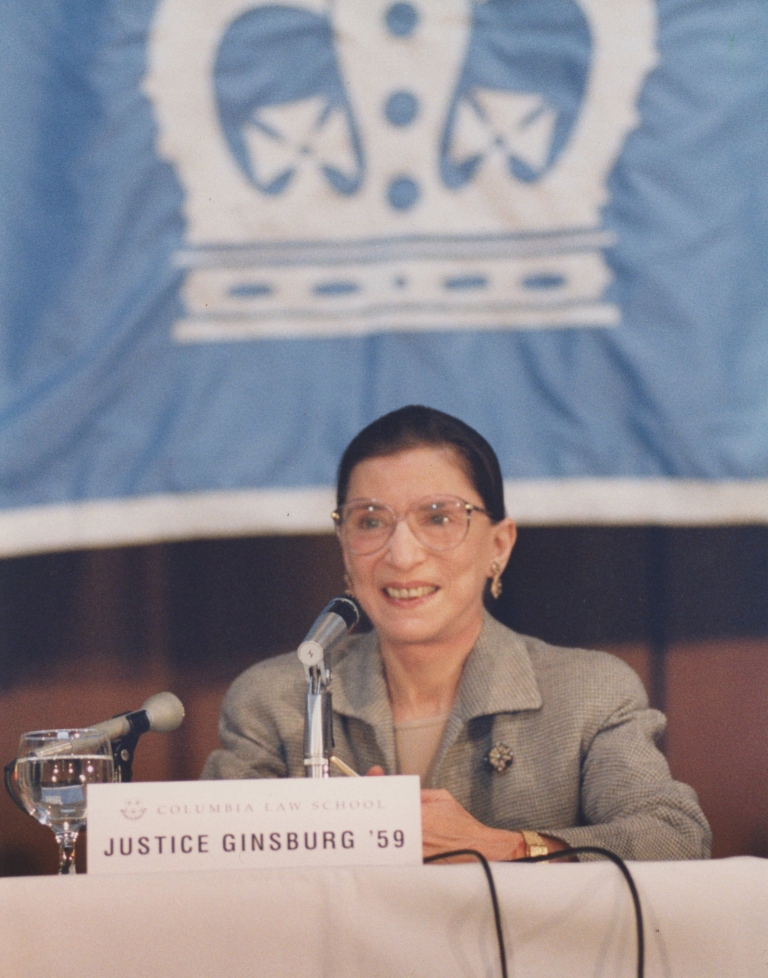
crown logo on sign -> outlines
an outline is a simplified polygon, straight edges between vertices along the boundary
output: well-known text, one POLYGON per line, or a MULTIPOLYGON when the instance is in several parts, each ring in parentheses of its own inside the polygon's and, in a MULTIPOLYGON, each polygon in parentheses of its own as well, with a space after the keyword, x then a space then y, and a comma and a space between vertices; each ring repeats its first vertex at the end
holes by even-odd
POLYGON ((612 0, 486 0, 416 0, 412 3, 350 0, 254 3, 240 0, 161 0, 153 27, 145 87, 158 115, 160 152, 173 163, 184 187, 188 245, 177 259, 187 271, 184 295, 188 316, 176 325, 176 337, 186 341, 298 335, 347 335, 379 329, 552 327, 617 324, 618 310, 602 299, 611 277, 602 253, 612 239, 600 225, 608 175, 636 118, 635 106, 641 83, 655 61, 654 0, 627 0, 618 13, 612 0))

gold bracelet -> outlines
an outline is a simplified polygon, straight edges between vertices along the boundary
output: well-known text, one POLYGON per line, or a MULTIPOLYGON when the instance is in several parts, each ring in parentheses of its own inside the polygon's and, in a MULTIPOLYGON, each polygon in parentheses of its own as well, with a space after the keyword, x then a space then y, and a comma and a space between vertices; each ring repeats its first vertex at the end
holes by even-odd
POLYGON ((526 846, 526 858, 545 855, 549 852, 547 844, 543 837, 535 831, 527 830, 520 830, 526 846))

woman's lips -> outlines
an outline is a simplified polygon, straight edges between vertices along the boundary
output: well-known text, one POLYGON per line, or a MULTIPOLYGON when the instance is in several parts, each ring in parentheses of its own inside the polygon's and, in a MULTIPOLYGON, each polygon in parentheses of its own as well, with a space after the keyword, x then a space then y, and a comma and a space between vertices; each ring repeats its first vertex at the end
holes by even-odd
POLYGON ((434 585, 420 585, 400 586, 388 585, 383 588, 384 593, 391 599, 400 600, 411 600, 426 597, 436 592, 439 588, 434 585))

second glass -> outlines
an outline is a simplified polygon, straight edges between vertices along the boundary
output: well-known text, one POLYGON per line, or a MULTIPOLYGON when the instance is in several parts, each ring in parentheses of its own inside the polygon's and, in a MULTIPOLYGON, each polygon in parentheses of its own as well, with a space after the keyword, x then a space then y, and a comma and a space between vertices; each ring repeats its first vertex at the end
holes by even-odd
POLYGON ((86 826, 86 785, 90 783, 110 783, 115 774, 110 739, 103 731, 87 728, 37 731, 22 734, 16 764, 16 786, 19 796, 30 815, 51 828, 56 837, 59 848, 59 874, 75 874, 74 849, 78 834, 86 826))

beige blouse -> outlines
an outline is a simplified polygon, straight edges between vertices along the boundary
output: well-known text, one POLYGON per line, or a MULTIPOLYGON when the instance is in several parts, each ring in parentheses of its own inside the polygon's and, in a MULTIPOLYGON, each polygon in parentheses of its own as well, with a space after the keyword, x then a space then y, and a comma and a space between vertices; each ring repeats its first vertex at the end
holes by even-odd
POLYGON ((394 727, 398 774, 416 774, 420 776, 422 783, 426 780, 441 741, 449 715, 449 713, 438 716, 395 723, 394 727))

